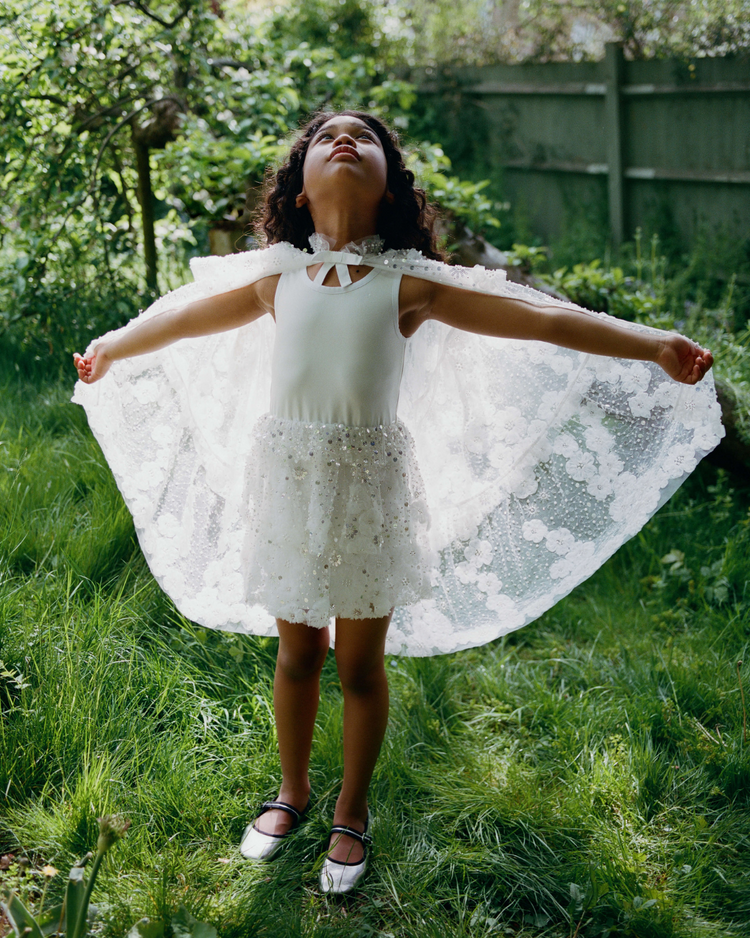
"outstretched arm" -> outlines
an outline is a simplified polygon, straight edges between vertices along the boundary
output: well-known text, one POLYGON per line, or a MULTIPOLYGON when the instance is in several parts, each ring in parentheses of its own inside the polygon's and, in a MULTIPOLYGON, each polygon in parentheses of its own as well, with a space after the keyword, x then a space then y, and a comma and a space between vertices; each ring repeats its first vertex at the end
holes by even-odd
POLYGON ((401 321, 403 334, 412 334, 423 320, 433 319, 463 330, 497 337, 538 340, 587 353, 657 362, 672 379, 693 385, 702 379, 713 363, 713 355, 679 334, 665 332, 658 335, 638 332, 611 319, 553 304, 541 305, 518 299, 472 292, 456 287, 405 277, 401 300, 401 321))
POLYGON ((230 330, 251 322, 267 312, 273 312, 273 300, 278 277, 267 277, 246 287, 191 303, 180 309, 157 315, 96 344, 91 354, 86 356, 75 353, 73 357, 81 381, 88 384, 93 383, 105 375, 114 361, 158 350, 182 338, 201 336, 230 330))

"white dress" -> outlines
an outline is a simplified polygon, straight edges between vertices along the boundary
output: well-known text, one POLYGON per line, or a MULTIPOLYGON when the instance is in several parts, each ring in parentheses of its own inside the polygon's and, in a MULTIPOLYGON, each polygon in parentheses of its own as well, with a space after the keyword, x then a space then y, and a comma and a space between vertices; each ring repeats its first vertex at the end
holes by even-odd
POLYGON ((322 285, 330 264, 322 267, 313 283, 305 267, 281 275, 274 299, 276 335, 272 365, 270 412, 256 423, 245 499, 248 521, 242 567, 247 577, 247 597, 280 618, 324 628, 332 617, 356 618, 385 616, 395 607, 430 598, 426 501, 409 431, 396 417, 406 341, 398 329, 400 273, 374 268, 362 279, 351 283, 346 266, 339 265, 341 286, 322 285))
POLYGON ((723 434, 711 373, 695 387, 677 384, 651 363, 590 356, 541 343, 493 339, 428 322, 408 341, 398 333, 395 293, 400 272, 472 290, 549 306, 547 295, 506 281, 503 272, 453 267, 426 259, 416 251, 384 252, 370 242, 333 253, 322 236, 313 236, 313 255, 284 244, 223 258, 204 258, 192 263, 196 281, 158 300, 142 317, 162 315, 197 299, 227 292, 273 274, 281 274, 276 327, 269 316, 232 332, 178 342, 165 350, 114 363, 107 377, 93 385, 77 384, 73 400, 82 404, 135 521, 142 550, 156 578, 186 616, 208 627, 264 635, 275 635, 275 615, 321 627, 333 614, 355 618, 383 615, 396 606, 385 649, 393 654, 432 655, 480 645, 535 619, 592 573, 662 505, 723 434), (310 283, 307 266, 337 264, 341 289, 310 283), (373 266, 373 274, 347 287, 347 264, 373 266))

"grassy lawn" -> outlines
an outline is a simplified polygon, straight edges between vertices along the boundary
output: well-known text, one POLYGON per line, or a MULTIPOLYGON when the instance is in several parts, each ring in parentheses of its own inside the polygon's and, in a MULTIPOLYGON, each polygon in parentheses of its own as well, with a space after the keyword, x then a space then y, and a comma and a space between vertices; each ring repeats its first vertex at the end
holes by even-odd
POLYGON ((69 865, 95 845, 98 814, 119 812, 132 820, 131 830, 107 857, 95 894, 101 915, 95 934, 120 938, 143 915, 166 921, 181 903, 227 938, 310 936, 454 938, 461 936, 712 936, 750 934, 750 745, 744 735, 740 674, 750 706, 750 491, 706 463, 644 530, 591 579, 537 622, 484 648, 431 659, 390 659, 391 723, 372 787, 374 849, 364 889, 345 903, 318 894, 316 874, 341 775, 341 698, 332 657, 326 665, 312 767, 314 810, 276 862, 260 868, 241 861, 236 845, 256 803, 275 793, 279 777, 271 705, 275 641, 210 632, 185 621, 155 585, 138 550, 132 524, 80 409, 67 402, 73 384, 33 384, 6 371, 0 385, 0 853, 15 855, 0 881, 38 904, 44 864, 61 870, 50 882, 46 902, 61 894, 69 865))

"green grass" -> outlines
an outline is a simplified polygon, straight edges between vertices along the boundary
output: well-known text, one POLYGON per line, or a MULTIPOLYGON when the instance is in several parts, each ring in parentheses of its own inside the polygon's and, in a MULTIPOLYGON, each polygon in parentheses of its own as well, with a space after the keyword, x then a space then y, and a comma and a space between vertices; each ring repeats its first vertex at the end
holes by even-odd
MULTIPOLYGON (((72 385, 38 384, 8 374, 0 380, 0 779, 0 851, 31 860, 26 874, 14 863, 2 877, 34 901, 45 862, 63 871, 95 844, 98 814, 118 812, 133 820, 128 836, 108 855, 94 895, 102 916, 97 934, 119 938, 142 915, 167 920, 180 903, 216 926, 222 938, 312 936, 454 938, 461 936, 712 936, 748 934, 750 918, 750 747, 745 740, 737 660, 750 669, 750 493, 705 464, 647 527, 590 580, 534 624, 484 648, 434 659, 390 659, 391 723, 372 787, 375 844, 364 890, 345 903, 318 894, 316 874, 341 775, 341 697, 332 660, 326 664, 312 767, 314 811, 275 864, 259 868, 240 861, 236 845, 257 801, 275 793, 279 777, 271 705, 275 641, 210 632, 185 621, 155 585, 138 550, 128 515, 79 408, 65 402, 72 385)), ((60 895, 64 875, 52 879, 46 901, 60 895)))

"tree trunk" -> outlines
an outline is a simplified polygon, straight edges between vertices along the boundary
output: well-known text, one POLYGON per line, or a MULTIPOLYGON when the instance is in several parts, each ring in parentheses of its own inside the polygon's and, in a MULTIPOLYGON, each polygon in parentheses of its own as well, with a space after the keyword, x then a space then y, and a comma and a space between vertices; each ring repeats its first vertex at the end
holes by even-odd
POLYGON ((158 293, 157 270, 157 259, 154 226, 154 208, 150 169, 150 155, 148 145, 139 141, 135 133, 133 140, 136 157, 137 175, 138 181, 137 192, 141 208, 144 252, 144 257, 146 268, 146 280, 147 288, 154 294, 158 293))

